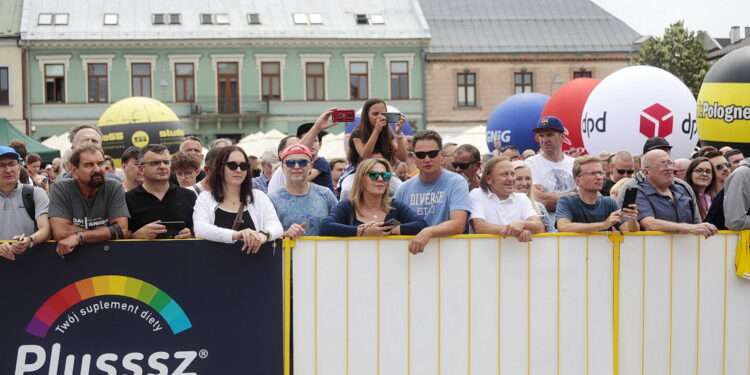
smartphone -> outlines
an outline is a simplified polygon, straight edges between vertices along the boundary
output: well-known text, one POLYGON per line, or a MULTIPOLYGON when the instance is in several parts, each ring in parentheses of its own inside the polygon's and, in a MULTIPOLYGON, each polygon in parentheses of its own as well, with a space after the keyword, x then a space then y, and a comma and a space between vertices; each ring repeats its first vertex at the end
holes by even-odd
POLYGON ((182 229, 186 228, 186 225, 184 221, 163 221, 158 223, 166 227, 167 231, 166 233, 162 233, 157 235, 157 239, 170 239, 175 237, 182 229))
POLYGON ((634 204, 636 200, 637 190, 637 188, 633 187, 629 187, 625 192, 625 196, 624 196, 622 208, 628 208, 630 204, 634 204))
POLYGON ((401 223, 397 220, 392 218, 390 219, 383 224, 386 226, 399 226, 400 224, 401 223))
POLYGON ((392 112, 383 112, 382 115, 385 116, 387 124, 388 123, 396 123, 400 120, 401 114, 402 113, 392 112))
POLYGON ((335 110, 332 115, 332 121, 335 122, 354 122, 355 120, 355 110, 347 109, 343 110, 335 110))

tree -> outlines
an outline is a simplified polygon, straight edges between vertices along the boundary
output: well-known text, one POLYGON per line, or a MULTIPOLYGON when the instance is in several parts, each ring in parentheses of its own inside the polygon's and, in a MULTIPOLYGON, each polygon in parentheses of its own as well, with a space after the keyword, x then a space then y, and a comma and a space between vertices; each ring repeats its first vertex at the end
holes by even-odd
POLYGON ((700 39, 694 31, 690 31, 684 27, 683 21, 679 21, 666 28, 663 37, 656 37, 654 41, 646 44, 640 51, 640 57, 636 60, 638 64, 647 65, 658 67, 670 72, 683 81, 696 98, 705 75, 710 67, 705 49, 700 39))

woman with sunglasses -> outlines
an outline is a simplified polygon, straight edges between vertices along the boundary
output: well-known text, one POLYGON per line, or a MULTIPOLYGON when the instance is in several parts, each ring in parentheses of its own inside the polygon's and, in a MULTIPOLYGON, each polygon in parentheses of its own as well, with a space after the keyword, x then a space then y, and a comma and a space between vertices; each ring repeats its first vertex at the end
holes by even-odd
POLYGON ((705 157, 697 157, 692 160, 687 169, 685 175, 687 182, 693 190, 697 198, 698 207, 702 222, 705 219, 712 203, 713 198, 710 193, 717 183, 717 178, 715 178, 713 167, 709 159, 705 157))
POLYGON ((390 198, 388 192, 389 181, 393 175, 390 164, 385 159, 368 159, 361 162, 355 173, 355 180, 348 199, 342 200, 322 222, 320 232, 324 236, 350 237, 355 236, 371 236, 378 237, 392 234, 397 235, 414 235, 427 226, 426 222, 415 214, 406 204, 390 198))
POLYGON ((193 215, 195 236, 216 242, 233 243, 240 240, 244 243, 242 250, 251 253, 257 253, 261 245, 282 236, 282 227, 270 199, 261 191, 252 189, 251 177, 248 171, 250 165, 248 157, 242 149, 236 146, 228 146, 220 149, 217 153, 210 178, 211 191, 203 191, 197 199, 193 215))

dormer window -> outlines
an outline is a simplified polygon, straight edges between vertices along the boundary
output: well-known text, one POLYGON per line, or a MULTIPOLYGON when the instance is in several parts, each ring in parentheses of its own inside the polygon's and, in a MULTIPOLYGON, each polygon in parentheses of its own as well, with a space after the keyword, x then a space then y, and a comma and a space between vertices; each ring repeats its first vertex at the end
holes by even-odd
POLYGON ((118 14, 104 14, 104 25, 117 25, 118 23, 118 18, 119 18, 118 14))
POLYGON ((297 13, 293 14, 294 23, 297 24, 308 24, 309 22, 308 15, 305 13, 297 13))
POLYGON ((321 14, 319 13, 310 13, 309 16, 310 24, 323 24, 323 18, 321 14))
POLYGON ((173 24, 180 25, 181 23, 181 14, 177 13, 173 13, 168 15, 169 17, 169 24, 173 24))
POLYGON ((40 13, 39 16, 38 21, 38 25, 51 25, 53 20, 53 14, 49 13, 40 13))
POLYGON ((369 20, 367 14, 357 14, 355 15, 356 19, 356 23, 360 25, 365 25, 369 24, 369 20))
POLYGON ((259 15, 258 13, 248 13, 247 16, 248 24, 253 25, 259 25, 261 24, 260 20, 259 15))
POLYGON ((356 14, 355 16, 356 24, 361 25, 384 24, 384 18, 382 14, 356 14))
POLYGON ((57 25, 67 25, 69 20, 69 14, 65 13, 57 13, 59 14, 55 14, 54 20, 54 24, 57 25))
POLYGON ((152 23, 155 25, 162 25, 166 24, 165 19, 165 15, 163 14, 153 14, 152 17, 152 23))
POLYGON ((226 25, 230 24, 229 14, 215 14, 215 24, 220 25, 226 25))
POLYGON ((49 13, 40 13, 38 20, 38 25, 68 25, 69 19, 69 14, 65 13, 55 13, 57 14, 49 13))
POLYGON ((294 23, 299 25, 314 24, 323 24, 323 18, 321 13, 294 13, 293 15, 294 23))

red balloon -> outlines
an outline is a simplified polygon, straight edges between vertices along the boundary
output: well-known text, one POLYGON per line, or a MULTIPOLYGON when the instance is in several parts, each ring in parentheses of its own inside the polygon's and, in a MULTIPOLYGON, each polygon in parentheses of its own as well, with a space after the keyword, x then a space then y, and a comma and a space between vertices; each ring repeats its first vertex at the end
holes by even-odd
POLYGON ((560 119, 563 123, 566 129, 565 136, 563 143, 563 151, 574 149, 578 150, 579 155, 587 154, 583 142, 581 129, 580 129, 582 113, 588 97, 595 87, 601 80, 589 78, 578 78, 570 81, 563 85, 553 94, 543 110, 541 116, 554 116, 560 119))

